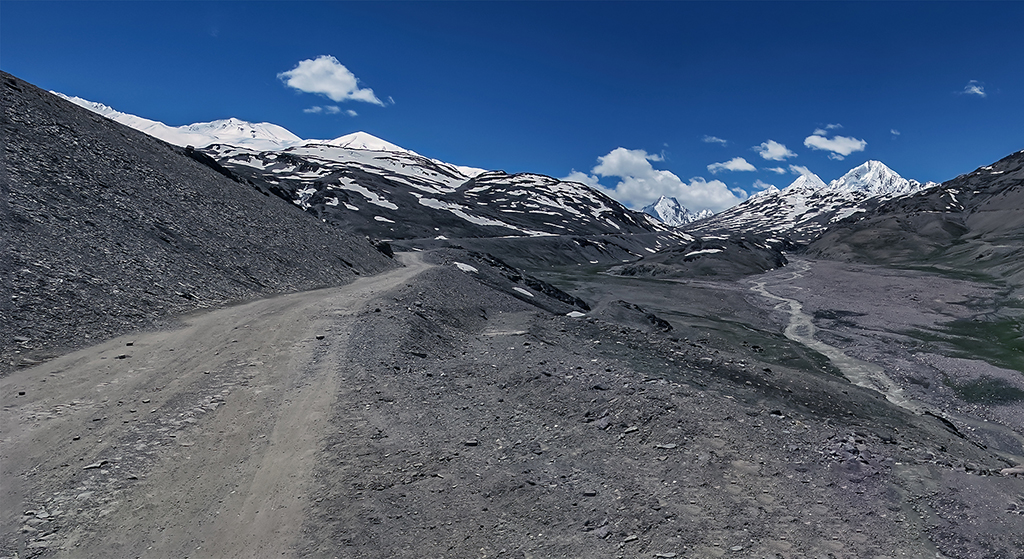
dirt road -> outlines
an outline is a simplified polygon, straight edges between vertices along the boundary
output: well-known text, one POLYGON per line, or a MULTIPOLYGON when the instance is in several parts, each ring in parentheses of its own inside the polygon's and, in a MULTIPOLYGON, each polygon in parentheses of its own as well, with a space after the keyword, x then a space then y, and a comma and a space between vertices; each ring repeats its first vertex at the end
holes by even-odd
POLYGON ((407 257, 407 267, 340 287, 267 299, 187 318, 184 328, 115 339, 0 379, 2 398, 2 551, 27 556, 41 551, 63 557, 260 557, 281 556, 299 532, 315 452, 328 427, 326 417, 344 373, 342 365, 351 326, 375 296, 403 283, 430 266, 407 257))

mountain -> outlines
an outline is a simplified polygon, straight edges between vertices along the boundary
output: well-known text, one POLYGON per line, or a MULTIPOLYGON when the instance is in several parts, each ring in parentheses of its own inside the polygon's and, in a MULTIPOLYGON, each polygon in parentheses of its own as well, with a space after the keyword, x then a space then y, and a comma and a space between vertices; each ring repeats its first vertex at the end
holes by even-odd
POLYGON ((886 200, 906 195, 934 185, 934 183, 923 184, 917 181, 905 179, 878 161, 868 161, 827 184, 813 173, 803 174, 782 190, 770 188, 725 211, 687 227, 688 231, 698 234, 749 234, 762 235, 772 239, 788 238, 797 243, 806 243, 817 237, 832 224, 852 215, 870 211, 886 200))
POLYGON ((132 330, 166 324, 173 315, 247 299, 334 285, 396 266, 362 238, 328 226, 292 205, 228 178, 191 158, 186 150, 96 115, 4 72, 0 86, 3 111, 0 117, 5 154, 3 175, 4 211, 3 304, 0 308, 0 374, 14 363, 29 364, 58 352, 132 330))
POLYGON ((322 220, 367 237, 382 239, 530 236, 570 234, 590 235, 648 233, 664 228, 586 185, 529 173, 513 174, 455 165, 423 156, 362 131, 329 140, 303 140, 281 127, 269 123, 253 124, 234 119, 176 127, 120 112, 101 104, 56 94, 96 113, 179 146, 193 146, 216 161, 215 167, 221 172, 244 181, 264 193, 282 197, 322 220))
POLYGON ((873 210, 839 222, 808 247, 808 254, 822 258, 931 268, 979 274, 1008 283, 1018 289, 1024 285, 1024 150, 975 171, 906 196, 889 200, 873 210))
POLYGON ((203 147, 217 143, 224 143, 264 150, 282 149, 289 146, 304 143, 302 139, 280 126, 269 123, 251 123, 234 118, 174 127, 155 121, 118 111, 106 105, 51 91, 51 93, 93 112, 167 142, 182 147, 188 146, 203 147))
MULTIPOLYGON (((213 145, 203 151, 225 168, 256 187, 290 201, 324 221, 372 238, 387 239, 528 236, 571 234, 647 233, 657 229, 648 220, 587 185, 526 173, 512 175, 496 170, 469 175, 459 167, 427 158, 406 150, 371 150, 324 143, 311 143, 278 151, 259 151, 228 145, 213 145)), ((370 145, 383 141, 365 139, 344 145, 370 145)))
POLYGON ((681 226, 702 219, 710 217, 715 214, 709 210, 704 210, 700 212, 691 212, 680 204, 674 197, 669 197, 661 196, 656 202, 644 207, 641 211, 668 225, 675 226, 681 226))

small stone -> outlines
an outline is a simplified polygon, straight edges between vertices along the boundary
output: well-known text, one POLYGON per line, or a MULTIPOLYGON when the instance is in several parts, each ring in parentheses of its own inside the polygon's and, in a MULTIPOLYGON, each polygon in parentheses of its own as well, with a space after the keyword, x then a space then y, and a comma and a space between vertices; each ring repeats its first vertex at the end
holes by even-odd
POLYGON ((669 559, 677 557, 677 554, 672 552, 669 552, 665 553, 656 553, 653 557, 660 558, 669 559))
POLYGON ((629 535, 623 540, 625 544, 626 543, 638 540, 638 536, 636 535, 629 535))
POLYGON ((126 354, 120 354, 116 356, 116 359, 118 359, 122 360, 128 358, 128 355, 126 354))
POLYGON ((588 497, 593 497, 597 495, 597 491, 592 489, 590 490, 584 490, 582 493, 583 496, 588 497))
POLYGON ((108 464, 110 462, 106 460, 101 460, 101 461, 84 466, 82 470, 98 469, 108 464))
POLYGON ((26 393, 25 391, 19 391, 18 394, 19 396, 23 396, 27 394, 26 393))
POLYGON ((77 435, 75 436, 74 436, 72 440, 75 441, 80 440, 81 438, 81 436, 77 435))
POLYGON ((325 335, 324 335, 320 334, 322 335, 317 335, 315 336, 317 340, 321 340, 325 339, 325 335))
POLYGON ((655 445, 655 448, 660 449, 673 449, 677 447, 677 444, 673 443, 666 443, 664 444, 659 444, 655 445))
POLYGON ((129 347, 133 346, 134 345, 134 341, 127 341, 125 345, 129 347))
POLYGON ((638 427, 634 426, 629 426, 631 427, 626 428, 624 432, 625 433, 630 433, 638 431, 638 427))
POLYGON ((740 551, 744 549, 744 547, 739 545, 735 545, 730 548, 731 551, 740 551))
POLYGON ((136 409, 132 408, 134 409, 129 409, 129 412, 132 413, 136 413, 137 411, 137 409, 136 409))
POLYGON ((144 399, 143 398, 142 403, 146 404, 144 403, 150 403, 151 400, 147 398, 148 399, 144 399))
POLYGON ((475 439, 471 439, 464 441, 464 445, 467 446, 473 447, 478 446, 479 442, 475 439))

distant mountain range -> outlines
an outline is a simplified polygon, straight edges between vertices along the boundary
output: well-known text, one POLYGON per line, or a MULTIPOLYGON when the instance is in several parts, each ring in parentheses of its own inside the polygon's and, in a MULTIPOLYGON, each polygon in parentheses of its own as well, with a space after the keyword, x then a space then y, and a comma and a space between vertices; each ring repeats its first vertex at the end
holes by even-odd
POLYGON ((437 161, 361 131, 329 140, 306 140, 275 124, 246 122, 234 118, 176 127, 117 111, 105 105, 53 92, 59 96, 106 117, 176 145, 192 147, 213 159, 222 170, 268 194, 278 195, 325 221, 376 239, 441 238, 562 235, 567 234, 607 235, 661 232, 677 227, 698 235, 758 235, 774 241, 810 242, 833 224, 855 214, 869 212, 882 203, 935 185, 905 179, 879 161, 868 161, 828 184, 812 173, 803 174, 784 189, 771 187, 720 213, 689 211, 673 197, 663 197, 636 213, 602 193, 582 184, 529 173, 512 174, 437 161))
POLYGON ((787 187, 781 190, 773 187, 752 196, 748 200, 709 218, 691 223, 686 229, 695 234, 708 234, 739 233, 760 235, 776 239, 788 238, 794 242, 805 243, 817 237, 831 225, 854 214, 870 211, 883 202, 910 194, 937 184, 905 179, 879 161, 867 161, 828 184, 812 173, 803 174, 787 187))

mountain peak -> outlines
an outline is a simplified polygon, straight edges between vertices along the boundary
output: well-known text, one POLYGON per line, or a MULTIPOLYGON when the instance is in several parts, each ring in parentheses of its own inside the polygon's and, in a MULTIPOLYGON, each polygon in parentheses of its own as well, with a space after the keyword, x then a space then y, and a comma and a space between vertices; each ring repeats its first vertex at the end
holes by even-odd
POLYGON ((675 226, 681 226, 710 216, 714 214, 708 210, 704 210, 700 212, 691 212, 679 203, 677 199, 673 197, 661 196, 657 201, 643 208, 641 211, 668 225, 675 226))
POLYGON ((407 153, 418 155, 414 152, 391 143, 363 131, 362 130, 327 141, 326 143, 335 146, 350 149, 407 153))
POLYGON ((915 191, 921 186, 918 182, 905 179, 881 162, 876 160, 870 160, 852 169, 840 178, 833 181, 828 185, 829 189, 851 192, 858 191, 866 193, 872 196, 881 195, 889 196, 905 194, 915 191))
POLYGON ((799 190, 813 191, 825 188, 828 186, 816 174, 812 173, 801 174, 801 175, 788 186, 785 190, 792 192, 799 190))

